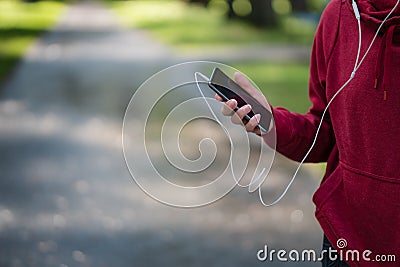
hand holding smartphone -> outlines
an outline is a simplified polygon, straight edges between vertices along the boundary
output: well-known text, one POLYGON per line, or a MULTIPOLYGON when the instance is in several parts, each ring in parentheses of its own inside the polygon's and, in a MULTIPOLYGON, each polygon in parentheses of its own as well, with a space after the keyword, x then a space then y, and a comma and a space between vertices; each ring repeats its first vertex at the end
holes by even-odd
POLYGON ((211 90, 212 90, 224 100, 225 102, 231 99, 235 99, 237 102, 237 107, 233 110, 236 112, 240 108, 250 103, 252 110, 243 118, 244 122, 248 122, 255 114, 260 114, 261 116, 260 120, 257 126, 257 128, 261 131, 261 135, 267 133, 270 128, 271 121, 272 115, 270 111, 260 103, 245 90, 241 87, 218 68, 214 68, 211 78, 208 84, 211 90))

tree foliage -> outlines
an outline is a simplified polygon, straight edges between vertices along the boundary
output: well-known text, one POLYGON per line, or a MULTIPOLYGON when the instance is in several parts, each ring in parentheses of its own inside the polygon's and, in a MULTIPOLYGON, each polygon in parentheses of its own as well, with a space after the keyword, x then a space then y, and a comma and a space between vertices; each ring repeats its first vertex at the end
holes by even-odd
POLYGON ((248 21, 253 24, 260 27, 275 27, 278 23, 279 16, 286 15, 293 13, 300 13, 319 12, 327 1, 328 0, 184 0, 187 2, 200 4, 206 6, 214 6, 218 4, 218 6, 224 6, 227 18, 232 19, 242 19, 248 21))

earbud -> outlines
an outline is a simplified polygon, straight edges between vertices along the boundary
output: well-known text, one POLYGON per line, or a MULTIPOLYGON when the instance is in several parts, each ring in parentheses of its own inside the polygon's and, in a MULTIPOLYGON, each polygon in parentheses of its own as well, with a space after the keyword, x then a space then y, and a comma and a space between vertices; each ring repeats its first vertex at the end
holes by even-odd
POLYGON ((355 16, 357 20, 360 20, 360 15, 359 10, 357 4, 355 0, 352 0, 352 5, 355 16))

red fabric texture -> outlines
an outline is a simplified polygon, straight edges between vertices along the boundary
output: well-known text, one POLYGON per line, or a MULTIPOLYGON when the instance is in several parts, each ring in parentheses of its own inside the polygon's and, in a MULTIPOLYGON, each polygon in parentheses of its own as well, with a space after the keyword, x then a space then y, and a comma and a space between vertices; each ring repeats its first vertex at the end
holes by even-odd
MULTIPOLYGON (((382 262, 374 261, 376 255, 395 255, 397 262, 387 263, 383 266, 400 266, 400 181, 400 87, 397 80, 400 75, 400 33, 397 26, 400 25, 400 8, 398 8, 383 29, 356 75, 349 85, 338 95, 329 108, 329 113, 324 120, 316 145, 306 162, 328 162, 325 176, 313 199, 316 206, 316 216, 324 232, 335 248, 339 249, 336 243, 338 239, 343 238, 347 241, 347 245, 342 251, 356 250, 360 251, 360 261, 347 262, 352 266, 382 266, 382 262), (371 261, 364 261, 361 254, 365 250, 370 250, 372 254, 368 255, 371 261), (376 84, 376 75, 380 81, 376 84)), ((297 114, 280 107, 273 108, 274 117, 277 131, 277 151, 293 160, 300 161, 311 145, 323 112, 328 102, 337 91, 349 78, 354 66, 358 44, 358 28, 351 5, 351 0, 332 0, 323 12, 314 40, 311 59, 309 87, 309 94, 312 105, 307 114, 297 114)), ((396 0, 357 0, 362 20, 363 37, 361 53, 364 54, 373 38, 379 24, 395 4, 396 0)))

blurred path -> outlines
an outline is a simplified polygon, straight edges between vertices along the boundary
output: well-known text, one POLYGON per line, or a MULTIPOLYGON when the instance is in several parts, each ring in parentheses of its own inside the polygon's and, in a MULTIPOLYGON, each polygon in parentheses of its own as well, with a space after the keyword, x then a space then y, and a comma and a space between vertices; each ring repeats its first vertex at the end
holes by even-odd
POLYGON ((277 62, 279 63, 284 62, 309 62, 311 47, 309 46, 290 45, 257 44, 253 45, 249 45, 234 47, 221 47, 217 48, 215 47, 202 50, 196 49, 198 50, 179 51, 175 54, 177 58, 184 60, 200 60, 198 59, 220 62, 254 61, 277 62))
MULTIPOLYGON (((248 195, 245 190, 235 190, 219 202, 204 208, 185 210, 164 206, 145 195, 133 182, 123 162, 121 143, 122 115, 132 93, 147 77, 176 61, 168 48, 155 42, 141 31, 121 29, 114 18, 104 7, 90 3, 80 3, 69 8, 57 27, 42 38, 29 52, 4 90, 0 102, 0 266, 206 266, 310 266, 319 265, 310 263, 258 263, 255 255, 266 243, 272 249, 286 248, 319 249, 321 237, 319 228, 313 217, 313 208, 310 197, 317 184, 308 171, 303 172, 288 195, 279 206, 266 209, 261 206, 255 195, 248 195)), ((293 171, 293 164, 278 160, 271 175, 280 178, 285 183, 293 171)), ((267 192, 272 193, 277 185, 273 185, 267 192)))
POLYGON ((49 106, 54 108, 64 104, 80 109, 94 109, 109 112, 116 112, 121 115, 132 93, 132 89, 138 87, 147 77, 169 65, 171 52, 169 48, 154 41, 144 31, 123 29, 117 24, 117 20, 110 11, 94 3, 84 2, 70 7, 57 26, 37 42, 29 51, 14 78, 7 87, 5 91, 5 97, 15 99, 23 99, 29 102, 30 108, 40 109, 44 107, 48 110, 49 106), (46 105, 42 106, 45 100, 46 105))

